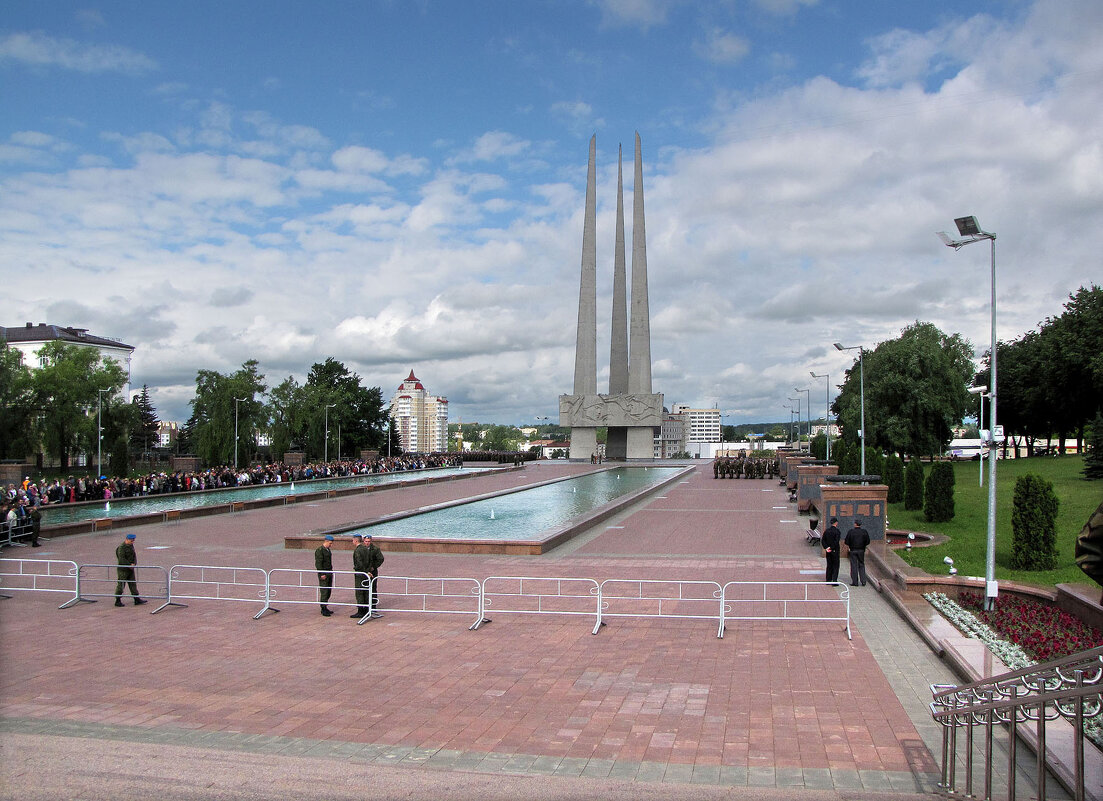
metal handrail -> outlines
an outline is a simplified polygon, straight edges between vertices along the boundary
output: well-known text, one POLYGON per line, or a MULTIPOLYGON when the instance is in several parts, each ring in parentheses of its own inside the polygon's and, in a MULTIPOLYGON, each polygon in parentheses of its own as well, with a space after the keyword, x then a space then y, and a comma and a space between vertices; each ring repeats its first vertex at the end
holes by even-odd
POLYGON ((973 795, 973 732, 976 727, 985 727, 984 775, 984 799, 990 799, 993 770, 993 730, 996 724, 1008 724, 1008 799, 1015 799, 1016 744, 1018 724, 1032 722, 1036 724, 1037 801, 1046 800, 1046 771, 1049 766, 1046 745, 1046 723, 1062 719, 1069 721, 1073 729, 1073 771, 1070 790, 1077 801, 1085 800, 1084 719, 1103 713, 1103 646, 1079 653, 963 685, 931 685, 933 699, 930 705, 933 718, 943 727, 941 788, 948 793, 956 793, 956 758, 958 730, 965 726, 966 741, 965 766, 965 794, 973 795))

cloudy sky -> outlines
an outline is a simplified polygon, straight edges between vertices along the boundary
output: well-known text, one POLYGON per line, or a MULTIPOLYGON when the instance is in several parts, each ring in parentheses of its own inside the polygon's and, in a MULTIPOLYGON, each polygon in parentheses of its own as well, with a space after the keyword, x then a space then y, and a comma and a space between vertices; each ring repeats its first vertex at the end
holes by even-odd
POLYGON ((133 386, 149 385, 162 419, 186 419, 198 368, 229 372, 255 357, 271 386, 332 355, 389 396, 410 371, 450 402, 451 420, 520 423, 558 414, 557 395, 571 391, 588 138, 598 143, 599 389, 607 387, 617 146, 643 138, 654 386, 667 400, 724 409, 727 423, 788 419, 787 398, 811 385, 814 414, 826 404, 825 371, 836 384, 853 360, 830 343, 873 346, 915 320, 928 320, 985 348, 990 337, 988 243, 954 252, 934 236, 968 213, 997 235, 999 336, 1013 339, 1053 314, 1079 285, 1103 279, 1103 5, 1096 0, 885 2, 881 0, 542 0, 323 2, 193 0, 187 3, 6 1, 0 21, 0 253, 6 325, 40 322, 77 326, 134 345, 133 386))

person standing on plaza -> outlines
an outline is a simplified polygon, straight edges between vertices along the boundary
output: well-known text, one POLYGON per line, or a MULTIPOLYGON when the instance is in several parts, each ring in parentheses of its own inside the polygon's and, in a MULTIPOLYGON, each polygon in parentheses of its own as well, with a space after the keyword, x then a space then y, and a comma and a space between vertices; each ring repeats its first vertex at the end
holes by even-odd
MULTIPOLYGON (((352 555, 353 569, 357 574, 369 574, 369 549, 363 542, 363 537, 359 534, 354 534, 352 539, 354 546, 352 555)), ((362 582, 366 580, 363 575, 355 575, 354 578, 357 609, 349 618, 363 618, 369 613, 369 590, 364 587, 362 582)))
POLYGON ((821 543, 824 549, 826 561, 826 572, 825 581, 829 583, 837 582, 838 578, 840 565, 841 533, 837 525, 837 518, 831 517, 829 526, 824 532, 821 539, 821 543))
POLYGON ((323 542, 314 552, 315 562, 315 567, 318 572, 319 592, 319 599, 322 616, 330 617, 332 613, 327 606, 333 588, 332 557, 331 548, 335 538, 331 535, 325 535, 323 542))
POLYGON ((365 543, 368 550, 368 555, 367 570, 372 579, 371 586, 371 606, 373 618, 380 618, 384 615, 377 610, 378 604, 378 576, 379 568, 384 561, 384 557, 379 547, 373 544, 372 537, 369 533, 365 538, 365 543))
POLYGON ((862 520, 856 519, 853 527, 847 534, 844 540, 849 549, 849 558, 851 570, 851 586, 865 586, 867 582, 865 563, 865 551, 870 542, 870 537, 867 531, 861 526, 862 520))
POLYGON ((140 598, 136 583, 136 569, 137 562, 134 544, 136 534, 130 533, 125 536, 123 542, 116 547, 117 566, 117 583, 115 591, 115 606, 123 606, 122 597, 124 584, 127 584, 134 599, 134 605, 145 604, 144 600, 140 598))

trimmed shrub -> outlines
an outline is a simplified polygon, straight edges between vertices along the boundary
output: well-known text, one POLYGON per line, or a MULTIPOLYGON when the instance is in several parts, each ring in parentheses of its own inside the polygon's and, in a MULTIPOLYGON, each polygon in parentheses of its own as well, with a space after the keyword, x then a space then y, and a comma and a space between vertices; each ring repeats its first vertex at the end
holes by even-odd
POLYGON ((924 515, 928 521, 937 522, 946 521, 952 519, 955 513, 953 496, 955 481, 953 466, 950 462, 934 462, 925 483, 923 506, 924 515))
POLYGON ((1103 415, 1097 414, 1091 426, 1091 430, 1087 438, 1088 448, 1084 458, 1083 475, 1085 479, 1090 480, 1103 479, 1103 415))
POLYGON ((905 472, 904 499, 904 508, 908 510, 917 510, 923 508, 924 480, 924 469, 921 461, 917 458, 913 457, 907 464, 905 472))
POLYGON ((898 503, 904 499, 905 483, 905 470, 903 461, 897 455, 890 455, 885 458, 883 477, 884 483, 888 486, 887 501, 891 503, 898 503))
POLYGON ((856 446, 840 441, 838 450, 836 452, 835 462, 838 466, 840 475, 855 475, 859 473, 859 452, 856 446))
POLYGON ((868 446, 865 450, 865 471, 867 475, 879 475, 883 477, 884 473, 884 454, 876 448, 868 446))
POLYGON ((1056 521, 1059 508, 1059 501, 1051 482, 1035 474, 1026 474, 1016 480, 1013 497, 1012 524, 1013 533, 1012 568, 1020 570, 1049 570, 1056 567, 1056 521))

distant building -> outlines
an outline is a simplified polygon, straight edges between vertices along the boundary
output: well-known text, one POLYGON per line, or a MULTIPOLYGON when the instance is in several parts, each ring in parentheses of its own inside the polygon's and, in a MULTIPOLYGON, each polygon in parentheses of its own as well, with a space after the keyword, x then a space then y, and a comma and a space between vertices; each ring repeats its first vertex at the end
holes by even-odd
POLYGON ((110 358, 123 367, 127 376, 126 397, 130 396, 131 368, 131 358, 135 348, 118 340, 91 334, 85 329, 40 323, 36 325, 28 322, 23 327, 0 327, 0 333, 10 346, 23 354, 23 363, 34 370, 44 365, 37 353, 47 342, 60 341, 68 344, 97 349, 102 358, 110 358))
POLYGON ((448 401, 446 397, 430 395, 412 371, 390 400, 390 414, 404 451, 411 452, 442 452, 448 449, 448 401))
POLYGON ((656 459, 670 458, 675 454, 686 452, 685 430, 686 416, 682 414, 676 414, 665 411, 662 416, 662 422, 654 444, 656 459))
POLYGON ((701 443, 718 443, 722 441, 721 413, 719 409, 699 409, 691 408, 685 404, 675 404, 670 411, 674 414, 679 414, 683 416, 685 428, 684 438, 686 442, 701 443))

